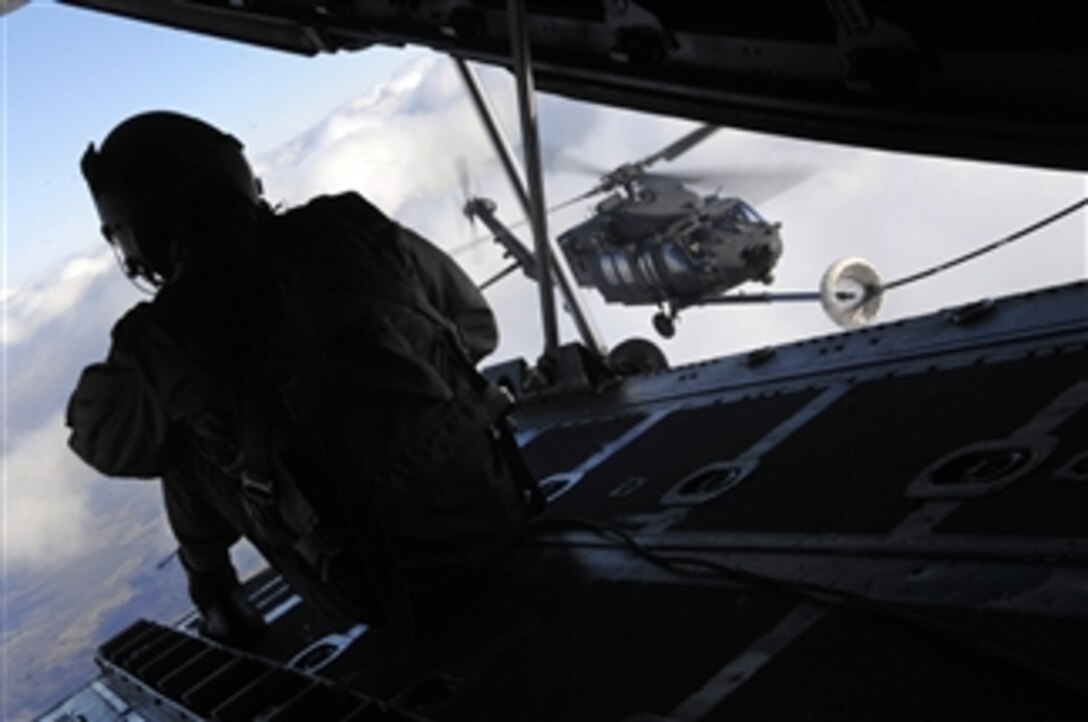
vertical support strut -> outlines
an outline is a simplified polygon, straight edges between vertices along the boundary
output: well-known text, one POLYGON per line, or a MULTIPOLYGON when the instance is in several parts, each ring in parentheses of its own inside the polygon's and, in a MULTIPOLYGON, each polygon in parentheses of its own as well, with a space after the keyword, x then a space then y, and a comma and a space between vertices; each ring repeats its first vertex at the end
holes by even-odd
POLYGON ((526 12, 526 0, 509 0, 508 7, 511 40, 517 88, 529 199, 529 215, 534 241, 535 256, 537 260, 538 282, 545 344, 543 353, 551 358, 556 355, 559 344, 552 275, 551 255, 548 246, 542 173, 537 126, 537 117, 526 12))
POLYGON ((513 151, 502 129, 495 120, 496 114, 474 70, 463 58, 451 56, 466 87, 483 126, 502 164, 504 170, 526 217, 531 217, 531 205, 518 167, 514 158, 513 151))
MULTIPOLYGON (((534 205, 530 200, 508 139, 495 119, 496 115, 474 70, 463 58, 453 57, 454 62, 468 91, 487 134, 501 162, 526 217, 531 219, 534 205)), ((545 229, 544 244, 548 251, 551 269, 585 346, 591 351, 603 357, 607 351, 587 312, 583 308, 562 268, 551 252, 551 246, 545 229)), ((539 246, 534 256, 540 258, 539 246)), ((543 206, 543 196, 538 205, 543 206)))

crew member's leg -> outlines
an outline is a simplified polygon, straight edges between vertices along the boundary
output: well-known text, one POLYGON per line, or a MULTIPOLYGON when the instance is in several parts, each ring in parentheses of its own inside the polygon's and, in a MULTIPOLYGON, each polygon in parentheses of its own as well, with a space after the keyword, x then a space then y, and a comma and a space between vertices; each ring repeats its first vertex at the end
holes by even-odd
POLYGON ((244 524, 241 508, 229 493, 231 482, 214 467, 200 459, 194 459, 182 466, 173 468, 164 475, 162 484, 167 520, 179 544, 179 558, 187 576, 190 597, 202 615, 202 631, 209 636, 231 644, 243 645, 256 640, 264 631, 263 620, 242 593, 238 578, 229 554, 230 547, 240 539, 244 524))

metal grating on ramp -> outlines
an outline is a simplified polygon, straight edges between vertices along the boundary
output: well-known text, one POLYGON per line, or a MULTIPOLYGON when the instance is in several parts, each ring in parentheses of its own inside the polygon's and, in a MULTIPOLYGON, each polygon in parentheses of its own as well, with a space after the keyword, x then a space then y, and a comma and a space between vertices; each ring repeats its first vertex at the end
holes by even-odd
POLYGON ((375 703, 363 694, 339 687, 266 660, 217 645, 147 620, 139 620, 99 648, 96 660, 106 679, 138 709, 147 707, 159 717, 177 721, 210 720, 217 722, 288 722, 296 720, 321 720, 331 722, 394 722, 406 718, 375 703))

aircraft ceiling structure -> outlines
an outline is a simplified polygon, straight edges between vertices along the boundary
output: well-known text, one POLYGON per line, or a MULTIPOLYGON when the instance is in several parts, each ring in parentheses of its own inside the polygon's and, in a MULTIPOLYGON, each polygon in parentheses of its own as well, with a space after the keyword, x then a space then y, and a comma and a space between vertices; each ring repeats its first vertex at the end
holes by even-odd
MULTIPOLYGON (((1083 40, 1083 3, 982 2, 920 3, 907 0, 844 0, 777 2, 734 0, 712 3, 678 3, 659 0, 537 0, 526 6, 536 88, 574 98, 763 132, 861 146, 1088 172, 1088 45, 1083 40)), ((67 4, 233 40, 303 54, 361 50, 374 45, 418 45, 490 65, 512 67, 507 0, 59 0, 67 4)))

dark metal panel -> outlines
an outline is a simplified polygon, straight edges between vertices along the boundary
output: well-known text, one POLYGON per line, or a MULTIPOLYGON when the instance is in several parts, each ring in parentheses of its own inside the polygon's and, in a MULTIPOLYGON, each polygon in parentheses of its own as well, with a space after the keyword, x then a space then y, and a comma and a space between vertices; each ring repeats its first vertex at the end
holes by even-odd
POLYGON ((905 495, 908 485, 924 469, 948 453, 976 441, 1004 437, 1026 421, 1080 375, 1088 362, 1088 353, 1081 352, 928 372, 864 382, 767 456, 747 482, 715 502, 697 507, 677 528, 820 533, 879 533, 892 531, 920 502, 905 495))
MULTIPOLYGON (((1047 675, 992 654, 985 648, 985 639, 947 637, 878 617, 841 610, 828 616, 777 657, 705 720, 808 720, 812 722, 879 719, 984 720, 988 722, 1018 722, 1029 719, 1073 722, 1084 718, 1085 698, 1047 675)), ((1038 639, 1060 640, 1063 635, 1083 639, 1088 630, 1082 622, 1047 622, 1034 619, 1018 626, 1038 639)), ((1072 652, 1083 666, 1084 654, 1072 652)), ((1065 674, 1077 679, 1074 666, 1065 674)), ((1069 654, 1069 644, 1061 644, 1069 654)))
POLYGON ((525 460, 538 480, 543 480, 556 473, 572 471, 594 454, 619 437, 643 418, 643 414, 626 414, 613 418, 548 429, 531 439, 524 447, 525 460))
POLYGON ((713 404, 673 411, 593 469, 547 511, 547 518, 572 516, 630 525, 636 515, 657 512, 661 507, 661 499, 688 476, 713 463, 732 461, 815 396, 816 392, 811 391, 724 404, 713 404), (643 480, 637 487, 631 484, 633 479, 643 480))
MULTIPOLYGON (((738 0, 697 6, 648 0, 617 3, 533 2, 528 9, 535 78, 539 89, 585 100, 686 117, 734 127, 856 145, 1077 170, 1088 170, 1088 50, 1077 31, 1084 19, 1081 3, 944 3, 938 8, 895 0, 771 3, 738 0)), ((62 0, 71 4, 236 40, 304 53, 412 43, 490 64, 511 66, 506 2, 447 0, 379 3, 282 0, 240 3, 219 0, 156 2, 149 0, 62 0)))
POLYGON ((60 0, 64 3, 195 33, 301 54, 314 55, 324 50, 332 50, 333 46, 325 42, 317 29, 300 23, 293 18, 246 11, 245 7, 226 4, 149 0, 60 0))
POLYGON ((644 710, 666 711, 695 690, 697 685, 771 629, 795 604, 788 596, 763 591, 713 590, 625 583, 597 583, 555 600, 537 630, 520 642, 515 651, 497 658, 484 676, 441 713, 441 719, 456 720, 512 719, 545 722, 560 720, 619 720, 644 710))
POLYGON ((1088 409, 1081 408, 1055 431, 1059 441, 1056 449, 1038 470, 997 494, 964 504, 933 529, 936 534, 982 534, 998 536, 1071 537, 1088 537, 1088 479, 1084 475, 1063 477, 1060 473, 1064 468, 1076 469, 1075 459, 1083 457, 1088 437, 1088 409))

